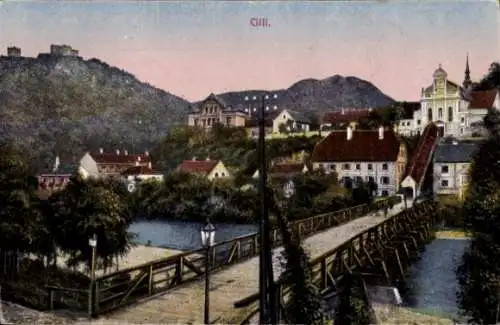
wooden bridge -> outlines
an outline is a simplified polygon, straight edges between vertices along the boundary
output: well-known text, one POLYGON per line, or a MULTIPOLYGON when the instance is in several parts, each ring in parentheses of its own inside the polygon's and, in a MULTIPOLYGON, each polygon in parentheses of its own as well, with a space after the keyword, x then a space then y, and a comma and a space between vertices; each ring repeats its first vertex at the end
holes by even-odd
MULTIPOLYGON (((204 271, 203 249, 154 261, 99 277, 95 282, 90 294, 86 295, 89 302, 89 311, 93 316, 123 323, 174 323, 179 324, 202 323, 204 286, 202 279, 204 271)), ((399 197, 392 197, 375 203, 370 206, 365 205, 313 217, 293 223, 292 228, 303 237, 308 237, 304 242, 306 248, 313 260, 314 274, 322 284, 322 288, 334 282, 336 276, 347 270, 354 269, 353 263, 375 263, 375 249, 384 251, 384 243, 403 231, 411 240, 407 243, 413 247, 418 247, 418 236, 410 236, 415 230, 417 221, 422 218, 412 219, 411 215, 404 211, 405 206, 399 197), (345 257, 347 262, 341 260, 345 257)), ((211 273, 211 323, 243 323, 257 312, 258 278, 259 262, 257 257, 259 250, 259 238, 257 233, 215 245, 213 251, 211 273)), ((279 252, 282 243, 280 231, 274 228, 272 235, 274 251, 279 252)), ((50 299, 56 302, 62 293, 54 289, 50 299)), ((280 292, 286 297, 288 288, 280 284, 280 292)))

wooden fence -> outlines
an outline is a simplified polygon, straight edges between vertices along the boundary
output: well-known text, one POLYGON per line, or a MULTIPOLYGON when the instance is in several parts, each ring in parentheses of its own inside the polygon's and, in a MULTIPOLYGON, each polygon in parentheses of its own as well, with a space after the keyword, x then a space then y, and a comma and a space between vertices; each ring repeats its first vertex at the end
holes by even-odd
MULTIPOLYGON (((330 291, 334 288, 338 288, 339 283, 346 272, 351 273, 379 266, 383 276, 389 281, 390 275, 385 263, 389 253, 394 263, 401 264, 399 252, 392 255, 394 239, 404 239, 402 245, 406 251, 406 257, 411 256, 411 252, 418 251, 430 236, 430 225, 434 222, 432 210, 434 207, 431 201, 424 201, 364 231, 342 245, 310 261, 314 281, 322 293, 330 291), (406 241, 410 247, 408 250, 406 241)), ((279 316, 281 320, 287 321, 284 314, 285 306, 292 289, 286 280, 288 274, 286 272, 276 283, 276 287, 280 310, 279 316)), ((237 308, 249 308, 248 316, 239 324, 248 324, 251 319, 255 317, 260 310, 255 306, 259 298, 258 292, 233 304, 237 308)))
MULTIPOLYGON (((196 250, 153 261, 98 277, 87 293, 89 304, 88 308, 89 314, 94 316, 105 313, 158 293, 162 293, 199 278, 204 274, 205 267, 204 259, 205 249, 196 250)), ((370 205, 362 205, 292 222, 291 226, 302 238, 310 236, 316 233, 365 215, 370 212, 386 209, 402 201, 400 196, 394 196, 375 202, 370 205)), ((211 272, 230 266, 258 255, 260 247, 259 233, 255 233, 236 238, 229 241, 218 243, 212 247, 212 253, 210 267, 211 272)), ((282 245, 281 231, 277 228, 271 230, 271 241, 274 248, 282 245)), ((57 296, 65 294, 63 288, 49 288, 51 295, 51 301, 57 301, 57 296)))

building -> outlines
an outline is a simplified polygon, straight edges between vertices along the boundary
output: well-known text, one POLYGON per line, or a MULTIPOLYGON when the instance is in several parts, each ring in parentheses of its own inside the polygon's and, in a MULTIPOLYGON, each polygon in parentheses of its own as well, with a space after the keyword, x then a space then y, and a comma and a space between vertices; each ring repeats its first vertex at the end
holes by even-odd
POLYGON ((500 99, 498 90, 484 91, 473 91, 470 75, 468 56, 466 62, 465 75, 462 86, 448 79, 448 75, 441 65, 434 71, 431 84, 421 90, 421 96, 420 100, 421 108, 415 111, 411 119, 400 121, 406 125, 403 131, 406 135, 420 134, 427 125, 432 122, 437 125, 440 137, 446 136, 457 137, 469 137, 482 132, 482 121, 488 110, 492 108, 500 109, 500 99))
POLYGON ((323 169, 325 173, 335 172, 340 182, 347 188, 351 188, 360 182, 368 182, 377 184, 377 195, 392 195, 397 192, 407 163, 407 151, 405 143, 398 138, 392 129, 387 130, 380 126, 378 130, 354 130, 349 125, 346 130, 333 131, 316 145, 311 157, 313 169, 323 169))
MULTIPOLYGON (((310 119, 305 116, 305 115, 298 112, 287 109, 283 109, 279 110, 265 111, 265 128, 266 134, 295 133, 307 133, 310 129, 310 119)), ((258 137, 258 117, 254 115, 244 123, 250 137, 258 137)))
POLYGON ((52 44, 50 47, 50 54, 56 56, 78 56, 79 53, 78 50, 72 48, 71 46, 63 44, 64 45, 58 45, 52 44))
POLYGON ((21 57, 21 48, 13 46, 14 47, 8 47, 7 50, 7 56, 10 57, 21 57))
POLYGON ((359 123, 361 119, 370 117, 373 111, 371 108, 367 109, 342 108, 341 110, 335 111, 325 113, 321 119, 320 126, 320 130, 340 129, 339 128, 343 129, 348 126, 355 129, 359 123))
POLYGON ((115 152, 105 153, 101 147, 98 153, 93 153, 87 152, 80 160, 81 173, 84 178, 89 177, 99 178, 104 176, 104 178, 111 177, 120 178, 122 173, 131 167, 142 166, 146 167, 150 166, 151 158, 147 151, 143 154, 130 154, 125 149, 122 153, 120 150, 115 150, 115 152))
POLYGON ((49 196, 53 193, 64 189, 69 182, 71 177, 75 175, 78 171, 78 166, 69 165, 61 166, 59 157, 56 157, 54 165, 52 169, 42 171, 37 174, 38 192, 39 196, 45 198, 49 196))
POLYGON ((463 199, 469 180, 469 173, 474 154, 478 151, 478 144, 473 142, 460 141, 453 139, 451 140, 443 141, 437 145, 434 160, 434 169, 433 167, 434 176, 433 189, 435 194, 440 195, 456 195, 459 199, 463 199))
MULTIPOLYGON (((268 173, 269 176, 275 178, 290 178, 307 173, 310 170, 306 163, 280 163, 278 164, 273 164, 269 170, 268 173)), ((259 170, 256 170, 252 177, 255 179, 259 178, 259 170)))
POLYGON ((421 109, 421 102, 402 102, 397 112, 398 116, 397 115, 397 120, 395 124, 395 129, 396 133, 407 136, 418 135, 414 131, 413 121, 413 117, 415 112, 421 109))
POLYGON ((248 114, 242 110, 233 108, 229 106, 219 97, 211 93, 206 99, 202 101, 197 110, 188 115, 188 126, 194 126, 201 127, 205 129, 210 129, 214 124, 219 123, 225 126, 232 127, 244 127, 248 114))
POLYGON ((150 161, 147 166, 137 166, 131 167, 122 172, 121 175, 123 180, 126 184, 128 191, 131 192, 135 191, 138 184, 143 181, 149 181, 153 180, 155 181, 162 182, 164 177, 162 172, 158 171, 152 169, 152 165, 150 161))
POLYGON ((211 160, 208 158, 205 160, 196 160, 196 157, 191 160, 186 160, 181 163, 177 168, 177 170, 182 172, 199 174, 205 176, 210 180, 225 178, 231 177, 230 173, 222 161, 218 160, 211 160))

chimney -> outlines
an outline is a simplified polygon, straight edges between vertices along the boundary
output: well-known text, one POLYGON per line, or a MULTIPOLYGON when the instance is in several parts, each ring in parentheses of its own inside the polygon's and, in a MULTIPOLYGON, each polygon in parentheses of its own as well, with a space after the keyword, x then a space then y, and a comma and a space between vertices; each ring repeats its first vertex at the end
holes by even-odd
POLYGON ((141 161, 141 157, 139 155, 137 158, 137 162, 140 162, 141 161))
POLYGON ((343 107, 341 110, 341 114, 344 115, 345 114, 345 110, 343 107))
POLYGON ((210 161, 210 157, 208 156, 207 155, 206 161, 210 161))
POLYGON ((100 148, 99 151, 100 154, 103 154, 103 148, 100 148))
POLYGON ((152 163, 150 162, 148 162, 148 169, 150 169, 151 171, 152 167, 152 163))
POLYGON ((149 156, 149 152, 147 151, 146 150, 144 154, 146 155, 144 156, 149 156))
POLYGON ((116 149, 116 155, 120 155, 120 150, 118 149, 116 149))
POLYGON ((139 161, 136 161, 135 164, 135 166, 139 166, 139 161))
POLYGON ((353 136, 353 131, 351 126, 348 126, 347 129, 347 140, 351 140, 353 136))
POLYGON ((196 156, 193 156, 192 159, 192 161, 196 161, 196 156))
POLYGON ((127 156, 128 155, 128 151, 126 150, 124 150, 124 155, 127 156))
POLYGON ((380 126, 378 132, 379 130, 378 134, 379 140, 383 140, 384 136, 384 127, 382 126, 380 126))
POLYGON ((60 165, 60 161, 59 156, 56 156, 54 165, 53 170, 53 172, 56 172, 58 169, 60 165))

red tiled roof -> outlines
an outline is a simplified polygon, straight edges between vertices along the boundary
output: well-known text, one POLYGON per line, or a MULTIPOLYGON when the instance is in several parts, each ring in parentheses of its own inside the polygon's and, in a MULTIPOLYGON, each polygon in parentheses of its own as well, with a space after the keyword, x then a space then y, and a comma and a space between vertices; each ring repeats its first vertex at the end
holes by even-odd
POLYGON ((200 173, 207 174, 211 172, 215 167, 219 161, 217 160, 185 160, 178 166, 178 170, 185 172, 192 173, 200 173))
POLYGON ((471 101, 469 105, 469 108, 474 109, 488 109, 492 107, 494 103, 495 98, 497 94, 497 90, 489 90, 485 91, 474 91, 470 93, 471 99, 471 101))
POLYGON ((369 117, 373 110, 367 109, 351 109, 353 110, 340 111, 328 112, 324 114, 322 120, 322 124, 329 124, 344 123, 355 122, 364 117, 369 117))
POLYGON ((150 162, 151 158, 149 155, 143 154, 127 154, 129 155, 121 154, 118 155, 114 153, 104 153, 102 154, 98 153, 96 154, 91 154, 95 161, 99 164, 134 164, 140 157, 140 163, 146 163, 150 162))
POLYGON ((353 130, 353 137, 348 141, 346 131, 333 131, 316 145, 311 157, 311 161, 316 162, 343 161, 396 161, 399 151, 400 145, 400 141, 392 129, 384 130, 384 135, 383 139, 379 139, 379 130, 353 130))
POLYGON ((411 176, 418 185, 422 181, 427 167, 430 159, 433 153, 434 148, 438 138, 438 128, 435 123, 431 123, 426 126, 418 142, 415 150, 413 155, 409 161, 404 178, 411 176))
POLYGON ((270 174, 281 174, 285 175, 296 174, 302 173, 304 167, 304 163, 285 163, 283 164, 276 164, 272 166, 270 170, 270 174))
POLYGON ((133 166, 135 167, 131 167, 122 172, 122 175, 126 176, 131 175, 151 175, 162 174, 161 172, 153 170, 147 166, 133 166))

